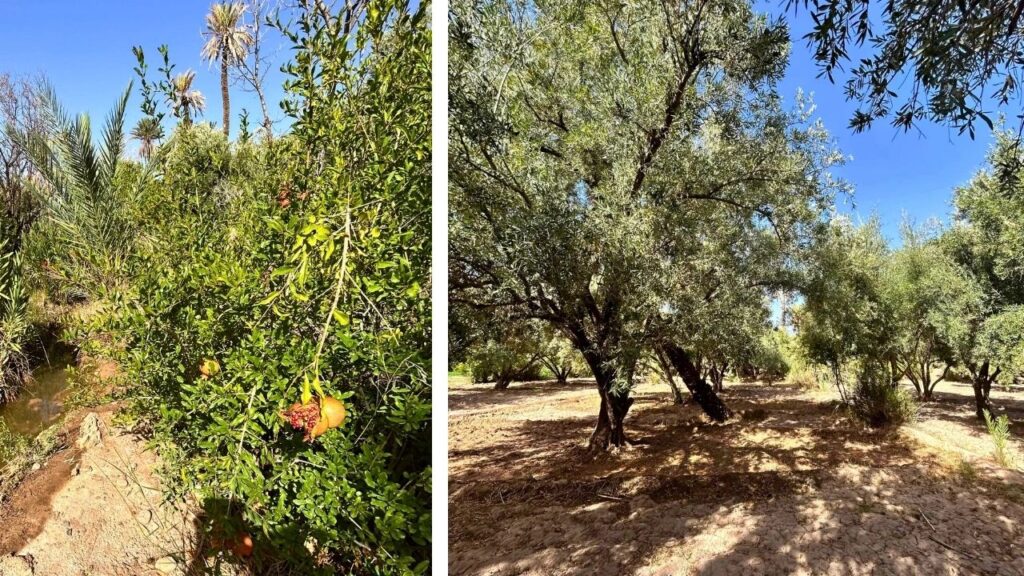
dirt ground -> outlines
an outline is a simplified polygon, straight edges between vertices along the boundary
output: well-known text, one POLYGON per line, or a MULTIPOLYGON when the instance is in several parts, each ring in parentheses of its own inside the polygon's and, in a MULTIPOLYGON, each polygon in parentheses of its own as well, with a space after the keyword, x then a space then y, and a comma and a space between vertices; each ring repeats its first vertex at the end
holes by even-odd
POLYGON ((187 509, 163 503, 156 468, 159 458, 139 438, 112 425, 113 406, 92 411, 94 426, 82 425, 91 413, 81 413, 69 419, 62 432, 64 448, 27 476, 0 507, 0 576, 44 575, 49 576, 101 575, 106 576, 136 576, 152 574, 183 574, 188 567, 188 551, 194 538, 193 517, 187 509), (78 438, 91 436, 94 442, 78 447, 78 438))
MULTIPOLYGON (((724 425, 711 424, 694 405, 674 406, 665 384, 642 384, 635 392, 636 401, 625 423, 632 446, 595 457, 584 449, 600 402, 590 382, 515 384, 506 392, 454 378, 449 384, 449 569, 451 574, 622 575, 806 574, 810 575, 945 574, 1024 575, 1024 474, 997 466, 991 458, 991 442, 975 418, 969 385, 940 384, 936 401, 923 405, 918 421, 895 433, 869 431, 837 412, 833 394, 782 385, 727 384, 724 398, 738 416, 724 425)), ((1024 423, 1024 393, 993 392, 993 400, 1015 421, 1024 423)), ((1019 423, 1013 434, 1024 434, 1019 423)))

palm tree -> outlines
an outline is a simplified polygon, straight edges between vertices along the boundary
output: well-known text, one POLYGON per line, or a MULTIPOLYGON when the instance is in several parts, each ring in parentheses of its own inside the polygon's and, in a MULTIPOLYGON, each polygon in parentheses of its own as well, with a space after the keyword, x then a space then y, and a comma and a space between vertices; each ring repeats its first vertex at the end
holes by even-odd
POLYGON ((202 114, 205 109, 205 97, 197 90, 192 89, 195 73, 191 69, 174 77, 171 86, 171 103, 175 116, 180 117, 185 126, 191 126, 193 113, 202 114))
POLYGON ((241 4, 236 2, 214 4, 206 18, 207 30, 204 34, 207 40, 201 51, 201 56, 212 64, 219 60, 221 68, 221 87, 223 107, 223 131, 226 137, 229 133, 230 111, 228 84, 229 66, 244 60, 254 39, 245 25, 239 24, 246 8, 241 4))
POLYGON ((130 83, 108 116, 99 138, 94 140, 91 122, 87 114, 72 118, 59 103, 51 87, 47 86, 41 97, 43 110, 54 133, 12 130, 13 140, 26 151, 39 175, 38 181, 30 182, 34 194, 43 200, 45 214, 52 225, 53 240, 59 249, 68 289, 82 295, 97 294, 118 284, 123 280, 127 261, 136 233, 121 189, 115 184, 115 175, 125 147, 124 125, 125 111, 131 88, 130 83))
POLYGON ((129 135, 133 138, 140 141, 140 154, 143 158, 148 160, 155 148, 155 144, 164 136, 163 129, 159 121, 156 117, 148 116, 140 119, 129 135))

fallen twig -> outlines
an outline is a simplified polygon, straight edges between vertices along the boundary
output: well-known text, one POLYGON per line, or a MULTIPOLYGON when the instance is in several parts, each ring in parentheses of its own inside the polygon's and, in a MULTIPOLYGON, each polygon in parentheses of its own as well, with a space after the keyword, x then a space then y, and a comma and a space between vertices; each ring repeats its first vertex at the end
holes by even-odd
POLYGON ((933 536, 929 536, 928 538, 943 547, 958 554, 974 559, 978 559, 976 556, 967 552, 961 551, 955 548, 933 536))
POLYGON ((929 519, 925 514, 921 508, 920 507, 918 508, 922 518, 925 520, 932 529, 934 532, 936 529, 934 525, 933 525, 929 519))

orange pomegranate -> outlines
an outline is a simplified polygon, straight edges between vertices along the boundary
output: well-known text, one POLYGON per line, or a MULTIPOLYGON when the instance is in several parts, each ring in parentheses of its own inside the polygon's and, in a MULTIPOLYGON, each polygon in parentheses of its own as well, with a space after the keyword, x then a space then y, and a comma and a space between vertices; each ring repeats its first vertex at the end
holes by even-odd
POLYGON ((249 557, 252 553, 254 548, 254 543, 250 533, 244 532, 238 536, 232 547, 232 551, 241 558, 249 557))
POLYGON ((202 377, 207 378, 214 376, 220 372, 220 365, 216 360, 210 359, 205 359, 200 365, 199 370, 202 377))
POLYGON ((342 424, 346 415, 344 404, 339 400, 329 396, 318 400, 314 399, 306 403, 295 403, 287 410, 281 414, 289 423, 295 429, 304 431, 304 439, 309 442, 342 424))

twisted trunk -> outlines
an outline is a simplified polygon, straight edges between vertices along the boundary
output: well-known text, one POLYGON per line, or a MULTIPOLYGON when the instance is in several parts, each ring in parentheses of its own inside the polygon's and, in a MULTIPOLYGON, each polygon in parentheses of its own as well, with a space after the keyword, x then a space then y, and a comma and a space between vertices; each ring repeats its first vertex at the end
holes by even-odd
POLYGON ((701 378, 699 370, 685 350, 673 344, 665 344, 661 346, 665 355, 682 377, 694 400, 704 411, 709 417, 718 422, 723 422, 732 416, 732 412, 721 400, 707 381, 701 378))
POLYGON ((977 369, 972 371, 972 383, 976 404, 976 417, 983 420, 985 411, 992 412, 992 408, 989 400, 991 387, 993 383, 997 378, 1001 370, 997 369, 990 373, 990 363, 986 361, 977 369))
POLYGON ((627 441, 623 424, 624 419, 633 402, 627 393, 616 393, 614 388, 616 374, 610 363, 600 354, 592 350, 586 350, 584 356, 595 377, 596 382, 601 401, 597 424, 589 440, 589 449, 594 452, 607 450, 611 446, 623 446, 627 441))

